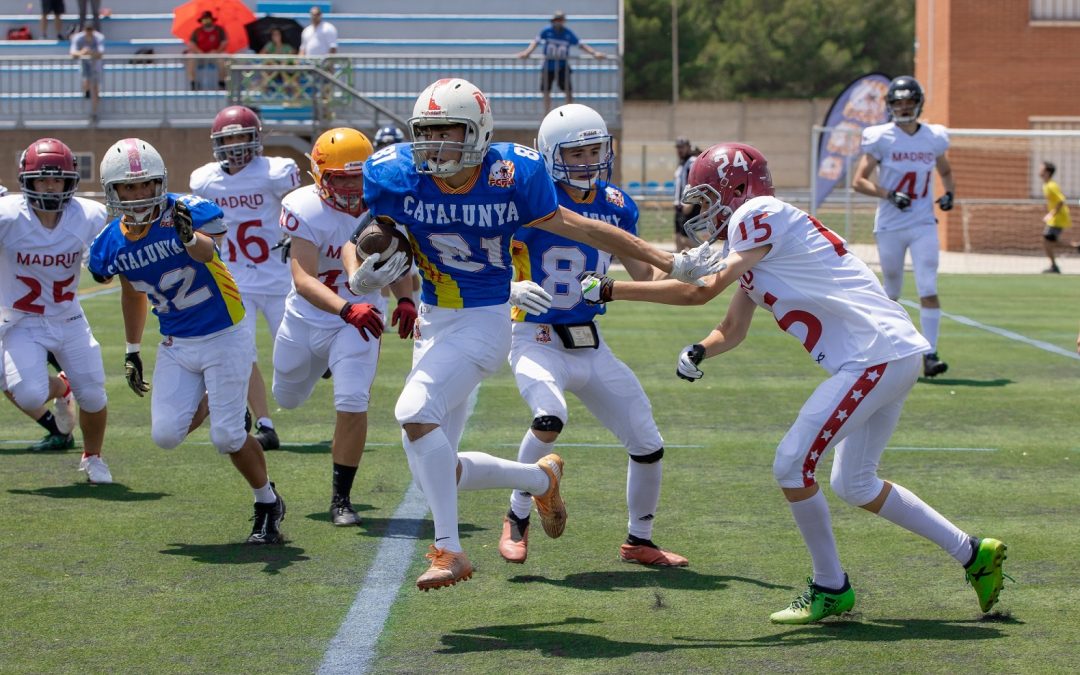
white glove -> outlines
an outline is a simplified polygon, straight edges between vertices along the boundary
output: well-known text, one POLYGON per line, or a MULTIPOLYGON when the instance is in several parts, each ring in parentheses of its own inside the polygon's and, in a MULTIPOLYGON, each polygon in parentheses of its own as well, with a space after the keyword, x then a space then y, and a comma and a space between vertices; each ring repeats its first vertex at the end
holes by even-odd
POLYGON ((515 307, 529 314, 538 315, 542 314, 550 309, 552 302, 552 296, 544 290, 541 286, 529 280, 510 283, 510 303, 515 307))
POLYGON ((671 278, 700 287, 706 285, 702 277, 715 274, 726 268, 726 263, 722 262, 722 251, 713 251, 707 241, 695 248, 679 253, 674 254, 673 265, 670 274, 671 278))
POLYGON ((384 265, 378 269, 374 268, 381 258, 382 253, 375 253, 367 257, 359 268, 349 279, 349 288, 355 295, 363 295, 377 291, 396 280, 405 272, 409 262, 405 252, 399 251, 391 256, 384 265))
POLYGON ((676 374, 682 379, 693 382, 703 377, 703 372, 697 367, 705 357, 705 351, 703 346, 699 344, 695 344, 686 346, 681 350, 678 361, 676 374))

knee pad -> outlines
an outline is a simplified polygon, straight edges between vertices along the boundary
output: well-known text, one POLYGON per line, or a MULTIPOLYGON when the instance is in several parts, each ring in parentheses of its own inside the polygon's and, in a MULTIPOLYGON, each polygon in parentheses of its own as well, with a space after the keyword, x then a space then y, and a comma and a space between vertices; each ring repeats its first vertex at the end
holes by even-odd
POLYGON ((88 391, 81 391, 74 396, 80 407, 90 413, 94 413, 99 412, 105 408, 107 404, 107 396, 104 387, 95 387, 88 391))
POLYGON ((10 389, 11 393, 19 407, 27 411, 33 411, 44 406, 48 400, 48 381, 47 379, 42 382, 32 382, 24 380, 10 389))
POLYGON ((531 429, 538 431, 560 433, 564 426, 563 421, 555 416, 549 415, 545 415, 534 418, 531 425, 531 429))
POLYGON ((243 447, 248 435, 242 426, 237 429, 225 429, 212 426, 210 432, 211 441, 220 454, 231 454, 237 452, 243 447))
POLYGON ((284 409, 294 409, 300 406, 307 398, 297 392, 289 391, 285 388, 275 384, 271 388, 272 394, 278 405, 284 409))
POLYGON ((664 449, 662 446, 661 448, 649 454, 641 455, 630 454, 630 459, 636 462, 646 464, 651 464, 660 461, 664 454, 664 449))
POLYGON ((170 450, 178 446, 183 441, 187 434, 187 425, 183 429, 173 428, 164 428, 163 425, 152 424, 151 435, 155 444, 163 449, 170 450))
POLYGON ((834 493, 847 503, 857 507, 865 505, 877 498, 884 486, 884 481, 875 475, 870 479, 857 482, 837 473, 834 471, 829 482, 834 493))

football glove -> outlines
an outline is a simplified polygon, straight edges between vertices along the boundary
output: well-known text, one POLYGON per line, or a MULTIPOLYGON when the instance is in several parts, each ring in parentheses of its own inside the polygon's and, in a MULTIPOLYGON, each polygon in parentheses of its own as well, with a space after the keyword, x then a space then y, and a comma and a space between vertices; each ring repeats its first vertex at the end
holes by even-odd
POLYGON ((367 257, 356 272, 349 279, 349 288, 355 295, 364 295, 377 291, 398 279, 406 270, 409 264, 408 258, 404 251, 398 251, 392 255, 380 269, 375 269, 375 265, 381 260, 382 253, 375 253, 367 257))
POLYGON ((138 397, 143 397, 150 389, 150 384, 145 381, 142 361, 139 352, 126 353, 124 364, 126 380, 129 387, 138 397))
POLYGON ((672 269, 669 276, 674 279, 700 287, 706 285, 702 277, 715 274, 726 268, 726 263, 722 262, 722 252, 712 250, 710 243, 706 242, 694 248, 674 254, 672 269))
POLYGON ((369 334, 376 339, 380 337, 383 330, 383 323, 379 310, 369 303, 355 303, 347 302, 338 313, 345 322, 356 327, 364 341, 369 341, 369 334))
POLYGON ((287 263, 290 257, 291 249, 291 237, 286 234, 271 248, 271 251, 280 250, 280 258, 283 263, 287 263))
POLYGON ((705 357, 705 348, 700 344, 686 346, 681 352, 678 361, 676 374, 682 379, 693 382, 703 377, 703 372, 697 367, 705 357))
POLYGON ((403 297, 398 300, 396 308, 392 314, 391 326, 398 326, 398 334, 401 339, 407 339, 411 334, 418 315, 417 309, 412 299, 408 297, 403 297))
POLYGON ((530 280, 515 281, 510 283, 510 304, 528 314, 539 315, 546 312, 550 309, 553 297, 539 285, 530 280))
POLYGON ((112 278, 111 276, 107 276, 101 275, 95 272, 91 271, 91 275, 94 280, 99 283, 105 284, 111 282, 112 278))
POLYGON ((902 211, 908 208, 911 204, 912 199, 911 196, 903 192, 895 190, 891 190, 888 194, 887 199, 892 203, 900 210, 902 211))
POLYGON ((188 206, 184 201, 177 200, 174 206, 174 215, 173 220, 174 228, 181 242, 186 246, 190 246, 195 238, 193 222, 188 206))
POLYGON ((952 192, 945 192, 937 201, 939 208, 943 211, 948 211, 952 209, 954 200, 952 192))
POLYGON ((598 275, 594 272, 586 272, 580 281, 582 294, 587 304, 593 305, 606 303, 612 300, 614 280, 606 275, 598 275))

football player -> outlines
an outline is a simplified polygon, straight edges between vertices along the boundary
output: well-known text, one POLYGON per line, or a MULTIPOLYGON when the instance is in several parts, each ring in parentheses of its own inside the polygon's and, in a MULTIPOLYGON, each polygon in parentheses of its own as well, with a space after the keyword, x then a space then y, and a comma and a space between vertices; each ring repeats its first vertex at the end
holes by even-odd
POLYGON ((400 143, 405 141, 404 133, 398 128, 394 126, 384 126, 377 131, 373 139, 374 143, 374 149, 379 150, 389 145, 400 143))
MULTIPOLYGON (((283 199, 279 225, 291 240, 292 288, 287 297, 285 316, 274 343, 273 395, 282 408, 293 409, 305 402, 328 367, 332 374, 336 419, 332 447, 332 492, 329 515, 334 526, 357 526, 361 520, 351 504, 351 491, 365 445, 370 392, 378 361, 387 300, 376 290, 354 294, 349 288, 341 265, 342 248, 357 226, 357 220, 364 212, 362 165, 372 153, 371 143, 361 132, 350 128, 336 128, 323 133, 316 141, 309 156, 314 184, 294 190, 283 199)), ((416 308, 411 295, 411 282, 408 277, 391 284, 399 301, 391 319, 403 340, 410 336, 416 317, 416 308)))
POLYGON ((219 453, 226 454, 254 491, 254 527, 246 542, 258 545, 284 543, 279 526, 285 515, 285 503, 269 480, 262 445, 245 430, 246 397, 254 348, 249 334, 243 327, 244 305, 236 284, 218 253, 214 239, 227 233, 222 210, 212 202, 197 197, 167 192, 167 169, 158 151, 142 139, 126 138, 107 149, 99 169, 108 207, 120 216, 111 221, 90 246, 89 270, 99 282, 119 275, 126 344, 124 367, 128 386, 141 398, 151 387, 145 380, 140 348, 149 300, 163 336, 152 378, 151 433, 155 443, 166 450, 176 447, 209 415, 211 441, 219 453))
POLYGON ((852 609, 856 597, 839 560, 827 502, 815 478, 823 454, 835 447, 830 486, 844 501, 876 514, 937 544, 963 566, 984 613, 991 609, 1001 591, 1006 545, 997 540, 972 538, 901 485, 879 478, 876 469, 931 345, 915 328, 903 307, 890 299, 870 269, 846 249, 846 242, 807 213, 775 197, 766 158, 752 146, 724 142, 702 152, 692 169, 684 202, 700 204, 703 212, 687 221, 687 234, 698 241, 724 239, 726 268, 699 288, 665 281, 626 282, 588 276, 581 284, 587 300, 627 299, 682 305, 705 304, 732 284, 739 283, 722 322, 700 342, 683 349, 678 356, 677 375, 692 382, 702 378, 701 361, 735 349, 747 335, 756 306, 771 312, 780 328, 799 340, 811 358, 830 374, 810 396, 776 450, 773 471, 812 558, 813 574, 807 589, 786 608, 770 615, 773 623, 805 624, 852 609))
POLYGON ((880 198, 876 214, 874 230, 885 291, 891 299, 898 300, 902 291, 905 256, 910 248, 917 293, 920 299, 920 326, 932 349, 923 358, 923 375, 929 379, 947 371, 948 365, 938 357, 937 349, 941 312, 936 283, 939 260, 939 239, 933 207, 933 172, 936 167, 946 192, 935 201, 942 211, 953 209, 955 185, 950 164, 945 155, 949 145, 948 133, 943 126, 918 122, 925 99, 922 88, 912 76, 901 76, 892 80, 886 94, 886 105, 892 121, 863 129, 861 143, 862 155, 853 176, 852 187, 858 192, 880 198), (874 169, 878 169, 876 183, 873 177, 874 169))
MULTIPOLYGON (((112 475, 101 454, 107 419, 105 376, 100 347, 89 326, 77 296, 84 250, 105 225, 106 209, 96 202, 74 196, 79 180, 75 157, 66 144, 55 138, 41 138, 30 144, 20 156, 18 177, 23 194, 0 197, 0 311, 4 315, 0 331, 3 340, 4 386, 20 409, 36 414, 49 399, 64 398, 69 385, 80 408, 79 421, 85 449, 79 466, 91 483, 112 483, 112 475), (67 374, 65 378, 49 377, 46 360, 50 351, 67 374)), ((65 449, 72 446, 70 420, 63 420, 66 434, 55 419, 50 427, 47 410, 37 419, 49 433, 34 449, 65 449)))
MULTIPOLYGON (((256 321, 261 311, 273 341, 285 312, 285 298, 292 286, 288 260, 273 250, 281 236, 277 225, 283 196, 300 185, 299 169, 291 158, 263 156, 261 121, 253 111, 243 106, 229 106, 220 111, 213 121, 210 138, 215 161, 196 169, 190 176, 191 193, 214 202, 222 209, 228 230, 225 236, 224 260, 239 288, 245 305, 244 325, 254 343, 256 339, 256 321)), ((247 401, 255 419, 255 437, 266 451, 280 448, 280 442, 270 414, 264 380, 258 366, 257 353, 250 377, 247 401)))
MULTIPOLYGON (((0 387, 8 399, 24 414, 33 420, 47 432, 44 438, 27 449, 33 452, 40 451, 62 451, 74 448, 74 437, 72 433, 78 419, 77 406, 68 381, 53 354, 48 352, 46 361, 58 371, 57 376, 49 375, 49 392, 59 389, 64 392, 63 396, 54 399, 55 413, 46 406, 30 410, 19 408, 11 392, 7 389, 2 367, 0 369, 0 387)), ((2 353, 2 339, 0 339, 0 353, 2 353)), ((0 328, 0 334, 4 329, 0 328)))
MULTIPOLYGON (((584 302, 577 279, 587 271, 605 274, 610 264, 610 254, 539 228, 523 228, 516 233, 512 248, 517 280, 512 284, 511 303, 515 305, 510 362, 520 391, 534 417, 519 446, 518 462, 531 463, 552 452, 568 417, 566 391, 573 392, 620 441, 629 454, 626 488, 629 533, 618 554, 623 561, 662 566, 687 566, 687 558, 656 546, 651 540, 662 475, 663 441, 651 413, 651 404, 634 373, 613 354, 601 335, 595 320, 605 307, 584 302)), ((541 122, 536 145, 553 180, 560 206, 633 234, 637 233, 638 209, 631 197, 607 181, 614 159, 612 141, 603 118, 594 110, 581 104, 567 104, 550 112, 541 122)), ((507 562, 524 563, 527 556, 529 516, 532 504, 530 495, 515 490, 504 520, 498 551, 507 562)), ((656 268, 630 257, 624 264, 632 279, 652 280, 656 268)))
MULTIPOLYGON (((456 453, 469 395, 480 381, 500 369, 509 354, 511 326, 508 303, 511 277, 510 240, 520 228, 533 226, 602 247, 624 258, 640 258, 688 282, 718 269, 707 246, 673 256, 617 228, 559 207, 553 184, 537 151, 510 143, 492 143, 493 117, 489 100, 475 85, 458 78, 438 79, 418 96, 410 122, 413 143, 390 145, 370 157, 364 167, 364 197, 373 215, 387 215, 408 230, 422 277, 421 306, 414 345, 413 366, 395 408, 409 465, 432 510, 436 540, 429 550, 430 568, 419 577, 416 586, 425 590, 454 584, 472 576, 472 567, 458 536, 457 490, 509 487, 533 494, 546 535, 560 537, 566 524, 566 511, 560 495, 563 460, 553 453, 532 464, 523 464, 476 452, 456 453)), ((354 292, 378 289, 402 273, 406 261, 391 258, 377 270, 378 253, 359 263, 352 247, 342 255, 354 292)))

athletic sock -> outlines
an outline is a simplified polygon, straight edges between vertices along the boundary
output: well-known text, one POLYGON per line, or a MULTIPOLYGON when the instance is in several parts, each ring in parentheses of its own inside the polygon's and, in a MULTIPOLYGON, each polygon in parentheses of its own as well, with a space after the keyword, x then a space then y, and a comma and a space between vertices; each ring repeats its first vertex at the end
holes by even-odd
POLYGON ((442 428, 436 428, 420 438, 413 441, 405 437, 403 443, 416 481, 424 494, 432 514, 435 532, 435 547, 453 552, 462 552, 458 531, 457 484, 455 480, 457 457, 442 428))
POLYGON ((824 494, 819 490, 813 497, 799 502, 790 502, 789 506, 811 556, 813 565, 813 581, 815 585, 829 589, 840 589, 844 584, 844 573, 841 566, 831 525, 831 518, 824 494))
POLYGON ((333 463, 332 478, 333 497, 349 498, 358 468, 339 464, 335 462, 333 463))
POLYGON ((35 421, 50 434, 53 435, 61 435, 56 423, 55 417, 49 409, 40 417, 35 421))
POLYGON ((274 429, 274 425, 270 417, 260 417, 256 422, 256 427, 265 427, 269 429, 274 429))
POLYGON ((961 564, 967 562, 971 556, 970 537, 914 494, 901 485, 893 484, 890 491, 878 513, 882 517, 937 544, 961 564))
POLYGON ((940 321, 942 312, 939 308, 932 308, 920 307, 920 325, 924 336, 930 344, 932 351, 936 352, 937 348, 940 321))
MULTIPOLYGON (((545 442, 536 437, 531 429, 526 431, 519 446, 518 462, 529 464, 535 463, 541 458, 552 452, 555 446, 555 442, 549 443, 545 442)), ((520 519, 526 517, 530 514, 532 507, 531 494, 524 491, 516 490, 511 493, 510 508, 520 519)))
POLYGON ((626 499, 629 514, 628 529, 630 534, 640 539, 651 540, 654 518, 659 498, 662 474, 662 460, 651 463, 636 462, 632 458, 628 460, 626 499))
POLYGON ((253 489, 254 497, 256 502, 265 504, 276 502, 277 497, 269 481, 262 488, 253 489))
POLYGON ((458 482, 458 489, 463 491, 496 488, 515 488, 522 491, 538 494, 546 492, 549 486, 549 480, 547 474, 535 464, 526 464, 493 456, 485 453, 475 452, 458 452, 458 460, 462 471, 458 482))

